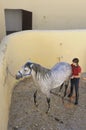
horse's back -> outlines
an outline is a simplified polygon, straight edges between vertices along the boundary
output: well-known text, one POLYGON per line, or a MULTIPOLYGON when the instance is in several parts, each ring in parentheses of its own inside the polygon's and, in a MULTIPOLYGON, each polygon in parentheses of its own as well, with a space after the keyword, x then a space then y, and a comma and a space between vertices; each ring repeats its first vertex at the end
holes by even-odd
POLYGON ((71 65, 65 62, 59 62, 61 63, 57 63, 51 70, 53 80, 54 84, 55 82, 54 89, 56 85, 59 86, 65 81, 69 78, 72 72, 71 65))
POLYGON ((70 72, 71 74, 71 65, 68 63, 64 62, 60 62, 58 63, 51 69, 52 71, 61 72, 70 72))

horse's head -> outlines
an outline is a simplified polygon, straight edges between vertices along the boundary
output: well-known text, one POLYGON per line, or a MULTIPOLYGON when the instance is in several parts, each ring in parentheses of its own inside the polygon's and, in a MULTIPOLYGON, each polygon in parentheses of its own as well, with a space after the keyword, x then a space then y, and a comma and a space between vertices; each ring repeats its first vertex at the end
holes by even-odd
POLYGON ((29 62, 28 62, 21 68, 22 69, 18 71, 16 75, 16 78, 17 80, 24 77, 31 75, 33 63, 29 62))

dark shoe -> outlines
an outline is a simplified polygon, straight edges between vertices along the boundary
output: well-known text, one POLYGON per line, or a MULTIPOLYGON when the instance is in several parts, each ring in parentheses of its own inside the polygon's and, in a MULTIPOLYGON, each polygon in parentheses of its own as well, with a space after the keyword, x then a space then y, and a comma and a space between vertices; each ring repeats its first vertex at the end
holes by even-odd
POLYGON ((76 102, 73 104, 78 105, 78 101, 74 101, 76 102))
POLYGON ((70 94, 68 95, 69 99, 72 95, 70 94))

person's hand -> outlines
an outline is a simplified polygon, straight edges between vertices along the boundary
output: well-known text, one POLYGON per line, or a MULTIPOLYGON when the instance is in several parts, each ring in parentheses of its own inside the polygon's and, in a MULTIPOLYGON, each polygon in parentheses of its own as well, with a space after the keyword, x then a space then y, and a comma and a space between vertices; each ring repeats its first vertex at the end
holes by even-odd
POLYGON ((75 78, 73 77, 75 76, 71 76, 71 79, 75 78))

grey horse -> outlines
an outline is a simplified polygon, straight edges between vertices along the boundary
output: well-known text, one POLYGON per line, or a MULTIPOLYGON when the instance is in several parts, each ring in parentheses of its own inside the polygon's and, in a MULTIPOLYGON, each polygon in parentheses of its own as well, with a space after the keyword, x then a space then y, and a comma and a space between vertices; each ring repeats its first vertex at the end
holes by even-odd
MULTIPOLYGON (((40 89, 42 93, 46 95, 47 102, 48 104, 48 108, 46 112, 47 114, 50 108, 50 94, 51 90, 55 88, 60 87, 60 92, 62 88, 64 83, 69 80, 70 77, 72 72, 71 65, 65 62, 62 62, 58 63, 50 69, 44 67, 36 63, 28 62, 21 68, 22 69, 18 71, 16 75, 16 78, 17 80, 21 78, 25 77, 29 75, 32 75, 33 80, 35 83, 36 87, 40 89)), ((34 94, 34 102, 36 106, 37 104, 36 98, 37 94, 37 89, 34 94)), ((67 87, 65 87, 64 98, 66 95, 66 91, 68 86, 68 81, 67 83, 65 86, 67 87)))

